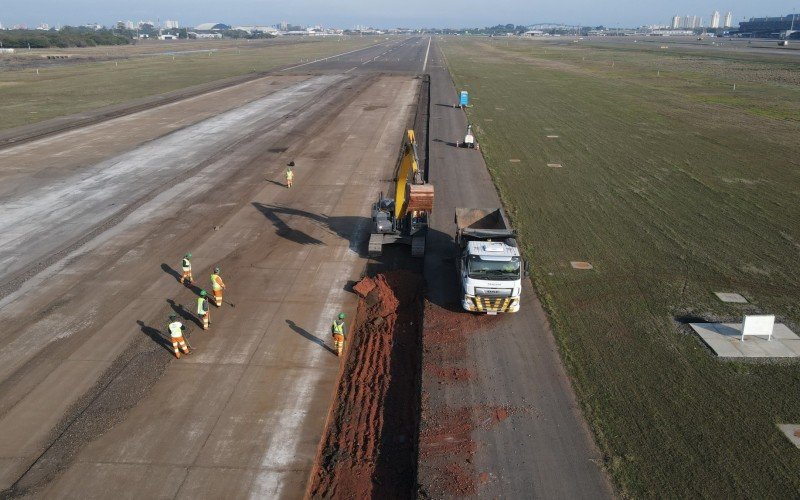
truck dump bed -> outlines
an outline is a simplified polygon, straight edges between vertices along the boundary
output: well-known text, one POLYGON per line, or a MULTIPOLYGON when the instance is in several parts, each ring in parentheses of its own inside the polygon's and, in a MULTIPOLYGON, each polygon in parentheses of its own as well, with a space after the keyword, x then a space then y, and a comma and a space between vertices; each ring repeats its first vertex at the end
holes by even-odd
POLYGON ((512 229, 501 208, 456 208, 455 215, 455 223, 457 227, 459 239, 463 237, 467 237, 471 239, 494 239, 515 237, 515 231, 512 229))

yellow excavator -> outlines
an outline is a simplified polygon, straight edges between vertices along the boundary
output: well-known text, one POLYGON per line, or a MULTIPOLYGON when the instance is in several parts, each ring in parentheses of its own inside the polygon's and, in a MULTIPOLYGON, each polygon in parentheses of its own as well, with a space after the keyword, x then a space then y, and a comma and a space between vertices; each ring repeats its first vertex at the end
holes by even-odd
POLYGON ((434 191, 433 186, 426 183, 424 172, 420 168, 414 131, 408 130, 404 139, 401 157, 395 173, 395 198, 385 198, 382 192, 372 208, 372 232, 369 242, 368 251, 370 257, 381 256, 383 245, 398 243, 410 244, 412 256, 423 257, 425 250, 425 240, 428 224, 428 218, 433 209, 434 191))

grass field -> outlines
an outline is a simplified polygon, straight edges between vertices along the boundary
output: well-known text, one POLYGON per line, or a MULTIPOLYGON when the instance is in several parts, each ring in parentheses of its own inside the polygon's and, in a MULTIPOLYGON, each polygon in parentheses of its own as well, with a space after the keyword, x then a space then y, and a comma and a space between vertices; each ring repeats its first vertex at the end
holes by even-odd
POLYGON ((795 59, 709 50, 687 53, 650 46, 447 38, 440 41, 457 88, 469 90, 475 107, 468 110, 488 165, 534 269, 533 278, 546 307, 585 414, 621 495, 634 497, 795 498, 800 494, 800 453, 777 429, 775 423, 800 423, 800 364, 719 361, 683 324, 690 318, 737 321, 745 312, 773 313, 800 333, 800 66, 795 59), (729 305, 717 301, 712 291, 741 292, 751 304, 729 305), (572 260, 590 261, 595 270, 580 271, 569 268, 572 260), (548 168, 547 163, 561 163, 563 168, 548 168))
POLYGON ((319 58, 367 46, 379 42, 377 38, 343 37, 318 40, 233 42, 225 40, 217 41, 175 43, 163 42, 121 47, 100 47, 81 49, 42 50, 40 54, 67 53, 83 61, 34 67, 26 63, 40 60, 40 55, 21 52, 14 64, 0 72, 0 130, 23 125, 176 90, 229 77, 255 72, 261 72, 309 58, 319 58), (168 51, 203 51, 172 55, 155 53, 168 51))

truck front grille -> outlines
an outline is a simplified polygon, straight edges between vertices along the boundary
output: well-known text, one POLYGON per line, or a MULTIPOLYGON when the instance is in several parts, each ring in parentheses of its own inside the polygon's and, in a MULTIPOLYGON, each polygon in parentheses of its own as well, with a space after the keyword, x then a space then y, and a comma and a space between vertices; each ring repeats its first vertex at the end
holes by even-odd
POLYGON ((519 299, 518 298, 504 297, 494 297, 477 296, 468 298, 474 303, 474 310, 481 312, 507 312, 516 305, 519 299))

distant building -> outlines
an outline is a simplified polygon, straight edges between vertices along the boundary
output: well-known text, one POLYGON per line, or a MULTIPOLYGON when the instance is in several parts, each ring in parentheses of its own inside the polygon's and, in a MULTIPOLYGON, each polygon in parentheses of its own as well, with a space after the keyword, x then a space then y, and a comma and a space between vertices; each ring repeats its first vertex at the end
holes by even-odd
POLYGON ((101 24, 94 22, 96 23, 88 23, 82 26, 82 27, 92 29, 96 31, 99 30, 103 29, 103 26, 101 24))
POLYGON ((727 12, 724 19, 724 28, 728 28, 733 27, 732 13, 731 12, 727 12))
POLYGON ((672 29, 676 29, 681 27, 681 17, 677 15, 673 17, 670 26, 672 29))
POLYGON ((50 28, 49 24, 45 23, 41 23, 36 29, 38 30, 42 30, 46 31, 50 29, 50 28))
POLYGON ((749 21, 739 22, 739 33, 745 35, 753 37, 777 38, 786 38, 791 37, 796 31, 800 19, 800 15, 788 15, 784 17, 751 18, 749 21))
POLYGON ((116 28, 122 30, 132 30, 136 29, 136 26, 132 21, 128 20, 129 21, 118 21, 116 24, 116 28))
POLYGON ((162 35, 158 35, 158 39, 161 40, 178 40, 179 36, 178 35, 170 34, 160 34, 162 35))
POLYGON ((231 29, 231 26, 227 25, 223 23, 203 23, 197 26, 193 29, 197 32, 207 32, 222 31, 231 29))
POLYGON ((254 33, 264 33, 273 35, 277 35, 279 32, 277 29, 271 26, 265 26, 256 25, 252 26, 235 26, 231 29, 246 32, 251 35, 254 33))
POLYGON ((711 16, 711 19, 709 27, 712 28, 719 28, 720 26, 720 15, 719 11, 714 11, 711 16))
POLYGON ((178 29, 179 27, 179 22, 175 20, 165 20, 164 23, 164 28, 167 29, 178 29))

